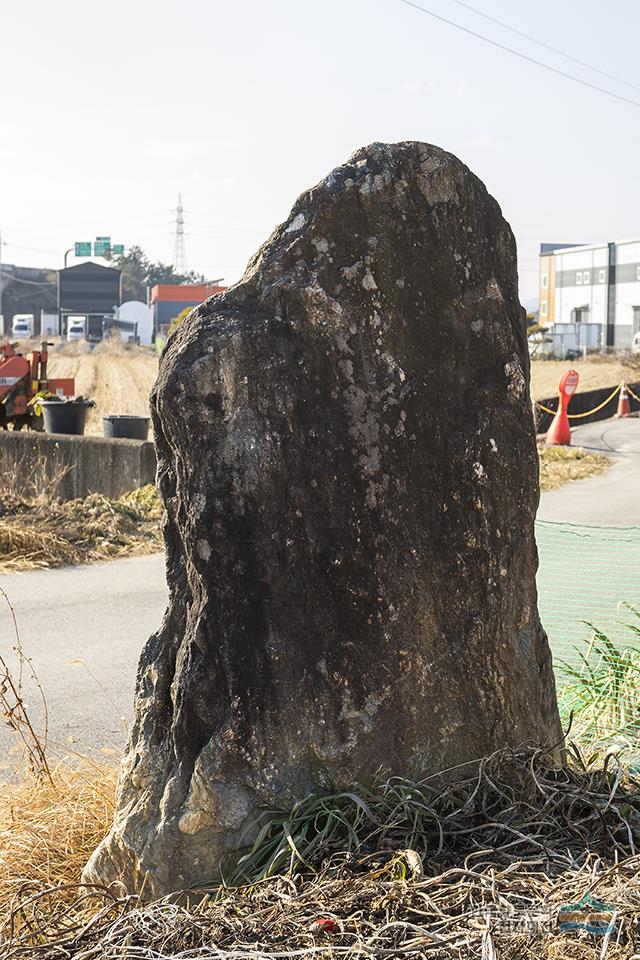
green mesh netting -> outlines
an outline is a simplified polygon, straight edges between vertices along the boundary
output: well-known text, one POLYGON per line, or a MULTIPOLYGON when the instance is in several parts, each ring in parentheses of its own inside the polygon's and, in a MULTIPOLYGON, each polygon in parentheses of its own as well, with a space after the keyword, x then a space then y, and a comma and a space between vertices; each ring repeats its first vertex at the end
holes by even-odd
POLYGON ((564 720, 574 711, 574 732, 583 740, 602 740, 632 747, 634 753, 640 749, 640 527, 612 527, 536 521, 536 534, 540 560, 537 580, 540 616, 548 635, 554 659, 561 711, 564 720))

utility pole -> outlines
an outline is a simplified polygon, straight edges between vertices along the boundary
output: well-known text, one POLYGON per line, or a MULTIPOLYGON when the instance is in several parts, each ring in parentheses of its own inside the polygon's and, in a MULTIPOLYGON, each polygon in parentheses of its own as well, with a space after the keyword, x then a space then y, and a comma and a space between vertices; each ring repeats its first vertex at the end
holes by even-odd
POLYGON ((2 305, 2 298, 4 286, 4 277, 2 267, 2 247, 3 243, 2 238, 2 231, 0 227, 0 317, 2 317, 2 329, 0 333, 4 334, 4 319, 2 305))
POLYGON ((187 270, 187 264, 184 233, 184 211, 182 203, 182 197, 179 193, 176 213, 174 243, 173 262, 173 266, 175 271, 180 274, 186 274, 187 270))

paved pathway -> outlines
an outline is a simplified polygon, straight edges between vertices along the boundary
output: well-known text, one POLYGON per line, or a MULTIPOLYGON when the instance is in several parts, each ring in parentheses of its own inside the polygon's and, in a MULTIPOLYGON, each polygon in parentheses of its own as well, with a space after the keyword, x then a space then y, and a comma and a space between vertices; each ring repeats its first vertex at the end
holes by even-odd
POLYGON ((538 515, 539 519, 577 523, 622 526, 640 526, 640 419, 632 417, 619 420, 612 419, 578 427, 572 434, 573 445, 614 457, 617 461, 608 471, 594 478, 574 482, 556 491, 547 492, 542 495, 538 515))
MULTIPOLYGON (((0 576, 0 583, 15 609, 25 653, 30 657, 44 687, 48 702, 52 757, 74 750, 81 752, 97 748, 106 751, 120 751, 126 739, 125 727, 131 718, 136 667, 140 651, 148 636, 160 626, 167 598, 163 554, 88 566, 38 571, 0 576)), ((14 766, 18 743, 15 735, 3 723, 0 727, 0 771, 14 766)), ((3 600, 0 610, 0 648, 5 655, 15 641, 10 614, 3 600)), ((26 700, 35 718, 41 723, 41 711, 37 692, 29 682, 26 688, 26 700)))

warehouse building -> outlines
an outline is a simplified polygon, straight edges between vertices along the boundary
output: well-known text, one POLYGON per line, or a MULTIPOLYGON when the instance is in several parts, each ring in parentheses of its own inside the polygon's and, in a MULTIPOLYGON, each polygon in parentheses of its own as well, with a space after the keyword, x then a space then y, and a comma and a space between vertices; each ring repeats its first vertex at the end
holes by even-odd
POLYGON ((58 327, 61 334, 66 335, 69 316, 84 317, 86 339, 95 342, 102 339, 104 318, 122 304, 122 276, 119 270, 105 267, 100 264, 92 262, 86 262, 58 271, 58 327))
POLYGON ((546 326, 555 353, 564 356, 569 351, 581 352, 585 350, 607 348, 630 349, 640 331, 640 238, 594 245, 542 244, 540 251, 539 323, 546 326))
POLYGON ((180 314, 184 308, 197 306, 209 297, 221 292, 226 288, 216 284, 203 283, 201 284, 158 284, 151 288, 150 295, 150 305, 153 312, 154 331, 158 334, 164 334, 172 320, 180 314))

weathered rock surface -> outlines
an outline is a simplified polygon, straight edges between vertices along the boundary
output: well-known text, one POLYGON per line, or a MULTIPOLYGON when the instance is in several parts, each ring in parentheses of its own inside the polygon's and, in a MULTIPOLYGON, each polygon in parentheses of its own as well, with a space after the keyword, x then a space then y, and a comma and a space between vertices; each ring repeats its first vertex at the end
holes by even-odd
POLYGON ((535 580, 537 561, 533 524, 538 499, 537 458, 529 395, 524 313, 518 302, 515 243, 509 227, 483 185, 457 158, 431 145, 411 142, 364 147, 296 202, 289 218, 258 251, 240 284, 203 304, 169 341, 152 398, 161 492, 167 507, 166 539, 171 602, 164 623, 142 652, 136 694, 136 719, 122 772, 114 827, 90 862, 86 875, 103 880, 117 878, 152 895, 218 876, 220 861, 235 845, 256 804, 285 804, 333 778, 345 783, 387 767, 392 772, 433 771, 479 757, 506 744, 558 739, 559 726, 549 648, 537 614, 535 580))

